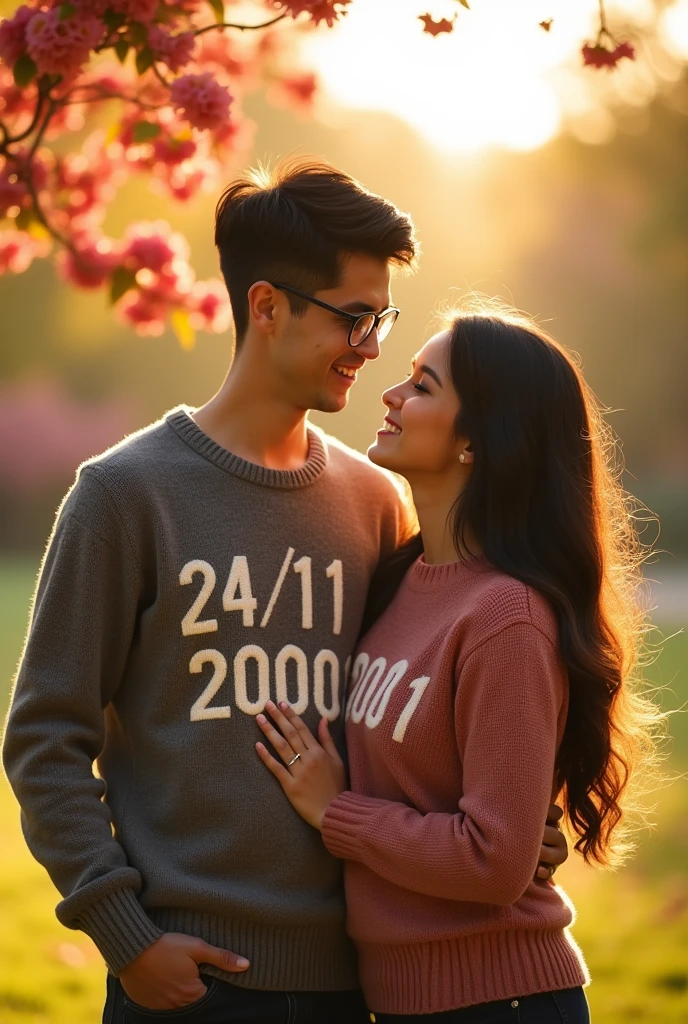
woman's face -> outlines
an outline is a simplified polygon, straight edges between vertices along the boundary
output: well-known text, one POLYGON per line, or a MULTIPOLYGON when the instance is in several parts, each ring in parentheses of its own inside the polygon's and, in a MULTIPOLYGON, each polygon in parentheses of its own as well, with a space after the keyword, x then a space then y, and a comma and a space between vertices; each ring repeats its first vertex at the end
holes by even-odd
POLYGON ((444 330, 430 339, 418 353, 412 362, 412 371, 407 379, 384 392, 382 399, 387 409, 382 429, 378 431, 376 441, 368 450, 368 457, 376 464, 409 478, 424 474, 456 473, 458 459, 468 439, 457 439, 454 432, 454 424, 460 408, 460 402, 448 372, 448 354, 449 332, 444 330))

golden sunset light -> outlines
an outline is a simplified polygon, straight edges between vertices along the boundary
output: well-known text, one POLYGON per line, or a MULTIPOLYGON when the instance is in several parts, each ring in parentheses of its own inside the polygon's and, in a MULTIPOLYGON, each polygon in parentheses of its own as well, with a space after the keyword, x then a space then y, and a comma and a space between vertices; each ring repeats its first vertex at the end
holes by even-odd
MULTIPOLYGON (((539 0, 474 2, 468 11, 451 0, 427 5, 435 20, 457 16, 453 33, 433 36, 424 33, 417 17, 423 9, 416 0, 394 0, 393 16, 389 0, 369 0, 354 7, 334 30, 312 33, 304 42, 306 60, 316 68, 333 103, 346 107, 387 112, 404 120, 441 151, 468 154, 494 148, 522 151, 536 149, 555 136, 566 120, 587 142, 604 141, 606 121, 599 99, 621 89, 643 101, 651 96, 654 86, 641 58, 618 69, 611 77, 580 68, 580 44, 595 37, 598 11, 597 0, 539 0), (550 31, 544 31, 539 22, 551 20, 550 31)), ((656 17, 650 0, 623 0, 609 7, 610 24, 623 34, 650 27, 656 17)), ((687 44, 688 3, 683 0, 666 10, 660 28, 668 48, 679 56, 687 44)), ((671 69, 660 68, 658 73, 671 76, 671 69)))

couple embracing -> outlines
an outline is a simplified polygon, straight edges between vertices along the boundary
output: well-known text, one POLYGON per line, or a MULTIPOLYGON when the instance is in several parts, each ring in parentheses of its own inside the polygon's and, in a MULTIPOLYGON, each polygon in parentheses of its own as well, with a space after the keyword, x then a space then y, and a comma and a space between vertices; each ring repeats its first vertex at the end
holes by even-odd
POLYGON ((217 206, 215 239, 234 314, 237 352, 216 396, 198 410, 182 406, 82 467, 58 514, 41 571, 4 739, 4 765, 19 802, 27 844, 61 891, 58 920, 91 936, 108 966, 104 1024, 182 1020, 190 1024, 349 1024, 411 1020, 507 1024, 587 1023, 586 964, 570 933, 572 905, 550 877, 568 852, 557 824, 562 810, 584 858, 603 864, 615 858, 625 785, 643 726, 625 680, 634 653, 633 540, 617 484, 605 462, 603 425, 579 371, 563 349, 529 320, 499 312, 459 312, 417 352, 407 378, 383 393, 384 423, 365 459, 307 422, 308 410, 336 413, 395 324, 389 271, 415 263, 417 246, 410 218, 332 166, 301 160, 229 185, 217 206), (404 499, 392 473, 407 479, 415 508, 404 499))

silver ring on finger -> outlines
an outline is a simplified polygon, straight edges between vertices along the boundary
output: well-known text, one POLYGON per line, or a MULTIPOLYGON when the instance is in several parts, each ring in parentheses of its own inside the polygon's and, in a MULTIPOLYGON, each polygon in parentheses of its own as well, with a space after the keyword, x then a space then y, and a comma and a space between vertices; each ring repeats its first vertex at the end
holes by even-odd
POLYGON ((297 753, 292 759, 292 760, 287 763, 287 767, 291 767, 300 757, 300 753, 297 753))

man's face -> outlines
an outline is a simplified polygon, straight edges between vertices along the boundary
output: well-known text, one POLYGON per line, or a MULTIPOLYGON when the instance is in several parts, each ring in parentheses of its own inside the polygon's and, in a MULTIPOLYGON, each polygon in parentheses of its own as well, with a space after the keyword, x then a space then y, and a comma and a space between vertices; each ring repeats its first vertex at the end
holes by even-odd
MULTIPOLYGON (((336 412, 346 407, 349 392, 366 360, 377 358, 380 352, 376 330, 372 331, 362 344, 355 348, 350 347, 347 340, 351 322, 309 302, 305 314, 300 318, 289 314, 280 319, 283 327, 276 331, 270 348, 275 380, 279 381, 280 397, 300 409, 336 412)), ((389 264, 363 255, 352 255, 345 261, 340 282, 337 287, 312 293, 315 298, 351 313, 381 312, 391 305, 389 264)), ((282 291, 283 301, 287 302, 286 294, 282 291)))

